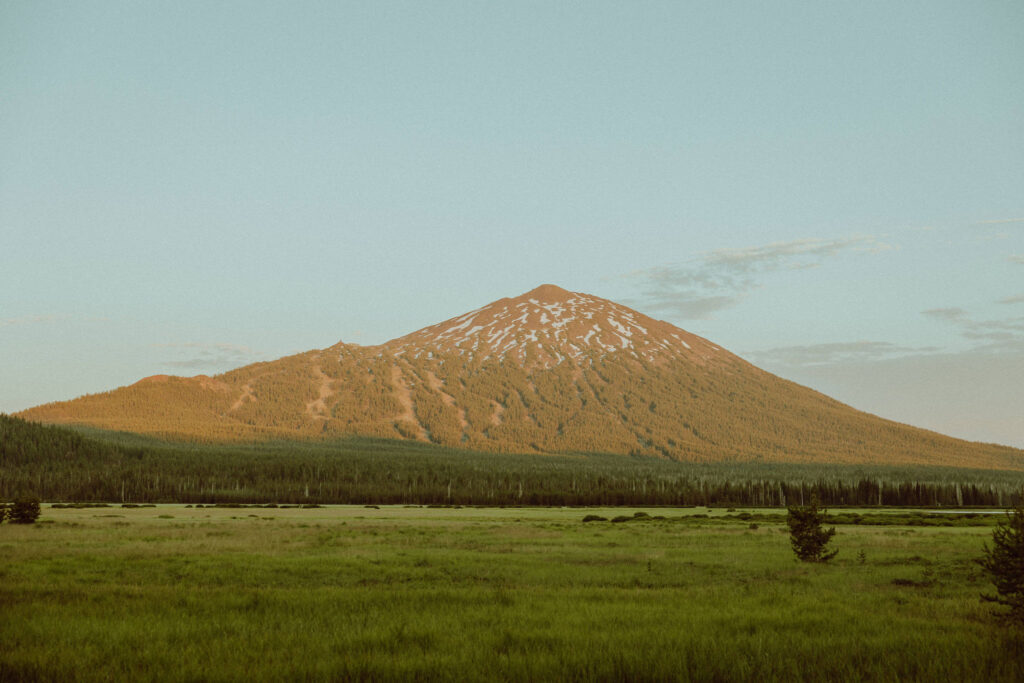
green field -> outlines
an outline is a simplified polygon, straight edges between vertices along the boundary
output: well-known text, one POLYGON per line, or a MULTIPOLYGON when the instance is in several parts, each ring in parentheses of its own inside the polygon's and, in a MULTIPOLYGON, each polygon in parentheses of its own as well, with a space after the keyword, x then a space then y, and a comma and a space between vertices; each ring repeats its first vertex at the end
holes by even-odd
POLYGON ((801 565, 794 560, 783 524, 762 521, 756 529, 722 510, 646 508, 650 518, 623 523, 581 522, 585 514, 632 515, 637 509, 334 507, 314 509, 196 508, 169 505, 150 508, 44 509, 40 524, 0 526, 0 680, 547 680, 1021 680, 1024 676, 1024 636, 1004 629, 978 594, 991 588, 975 562, 992 527, 840 526, 834 542, 840 555, 831 565, 801 565))

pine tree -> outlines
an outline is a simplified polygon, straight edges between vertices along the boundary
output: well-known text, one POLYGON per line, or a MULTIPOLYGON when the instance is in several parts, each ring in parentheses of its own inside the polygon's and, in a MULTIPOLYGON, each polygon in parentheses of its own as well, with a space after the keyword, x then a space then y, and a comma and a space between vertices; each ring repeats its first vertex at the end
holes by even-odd
POLYGON ((34 498, 20 498, 8 507, 7 513, 11 523, 26 524, 34 523, 40 514, 40 505, 38 499, 34 498))
POLYGON ((992 583, 996 586, 997 595, 981 595, 982 599, 1010 607, 1010 612, 1005 616, 1014 621, 1024 623, 1024 499, 1008 512, 1006 520, 1001 520, 993 531, 993 544, 991 548, 986 545, 983 551, 984 556, 977 561, 989 573, 992 583))
POLYGON ((819 509, 817 497, 813 495, 810 506, 794 506, 788 507, 787 525, 789 526, 791 543, 796 556, 802 561, 809 562, 827 562, 837 555, 838 550, 827 551, 826 547, 835 533, 835 527, 825 530, 821 528, 827 510, 819 509))

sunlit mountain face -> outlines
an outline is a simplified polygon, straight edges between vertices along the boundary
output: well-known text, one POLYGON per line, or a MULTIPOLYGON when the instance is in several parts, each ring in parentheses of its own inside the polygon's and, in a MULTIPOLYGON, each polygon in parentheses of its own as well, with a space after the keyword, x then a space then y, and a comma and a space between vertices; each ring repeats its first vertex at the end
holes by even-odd
POLYGON ((338 342, 330 347, 244 367, 212 377, 155 376, 109 392, 29 409, 19 416, 43 422, 87 425, 192 441, 299 440, 367 436, 428 441, 450 447, 503 452, 595 452, 654 456, 686 461, 743 461, 951 465, 990 468, 1024 468, 1024 452, 1006 447, 965 442, 856 411, 817 392, 764 372, 710 341, 616 303, 545 284, 518 297, 501 299, 459 316, 373 347, 338 342))

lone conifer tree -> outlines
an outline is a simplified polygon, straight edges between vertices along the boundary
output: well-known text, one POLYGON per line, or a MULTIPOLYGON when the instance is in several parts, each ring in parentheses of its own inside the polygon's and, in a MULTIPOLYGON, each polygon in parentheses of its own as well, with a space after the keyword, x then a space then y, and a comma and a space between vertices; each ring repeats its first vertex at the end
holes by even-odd
POLYGON ((993 531, 993 544, 991 548, 986 545, 983 551, 984 556, 978 562, 989 573, 991 580, 996 587, 997 595, 981 595, 982 599, 1009 607, 1010 611, 1007 617, 1014 621, 1024 623, 1024 495, 1022 501, 1009 511, 1005 520, 1001 520, 993 531))
POLYGON ((7 514, 11 523, 26 524, 34 523, 40 514, 40 505, 37 498, 19 498, 12 504, 8 508, 7 514))
POLYGON ((817 497, 813 496, 809 506, 794 506, 788 507, 787 524, 790 530, 790 539, 794 551, 800 561, 811 562, 825 562, 836 556, 838 550, 827 551, 826 547, 835 532, 835 527, 824 530, 822 526, 826 510, 819 509, 817 497))

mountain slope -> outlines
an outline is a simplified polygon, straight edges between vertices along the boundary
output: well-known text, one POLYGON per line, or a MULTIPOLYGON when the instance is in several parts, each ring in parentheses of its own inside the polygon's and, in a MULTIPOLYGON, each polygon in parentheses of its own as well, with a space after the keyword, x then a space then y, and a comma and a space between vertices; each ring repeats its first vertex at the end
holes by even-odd
POLYGON ((151 377, 125 388, 26 410, 19 416, 45 422, 80 424, 196 440, 238 440, 359 435, 414 439, 489 451, 528 452, 601 452, 651 455, 690 461, 755 460, 778 462, 894 463, 1024 469, 1024 452, 1006 447, 965 442, 864 414, 816 392, 766 373, 702 338, 609 301, 546 284, 518 297, 500 300, 463 315, 374 347, 343 344, 242 368, 213 377, 151 377))

